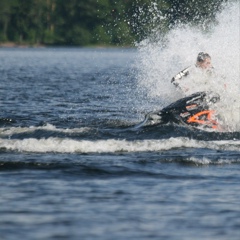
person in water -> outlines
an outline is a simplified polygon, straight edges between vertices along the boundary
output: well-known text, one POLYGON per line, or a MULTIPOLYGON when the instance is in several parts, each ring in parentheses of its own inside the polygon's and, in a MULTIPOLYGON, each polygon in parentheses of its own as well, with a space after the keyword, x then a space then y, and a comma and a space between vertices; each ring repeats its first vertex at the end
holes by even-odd
POLYGON ((203 85, 206 85, 213 72, 213 68, 210 55, 208 53, 200 52, 197 57, 195 65, 187 67, 187 68, 181 71, 172 78, 171 82, 176 86, 178 90, 181 90, 185 95, 191 93, 191 85, 194 86, 198 86, 201 90, 201 86, 203 89, 203 85))

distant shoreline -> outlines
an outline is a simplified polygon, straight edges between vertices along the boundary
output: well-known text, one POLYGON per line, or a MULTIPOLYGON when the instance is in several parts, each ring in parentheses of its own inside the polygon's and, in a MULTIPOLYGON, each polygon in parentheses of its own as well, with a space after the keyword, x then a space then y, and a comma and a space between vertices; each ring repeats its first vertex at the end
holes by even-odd
POLYGON ((87 45, 83 46, 73 45, 53 45, 35 44, 20 44, 13 42, 0 42, 0 48, 39 48, 56 47, 71 47, 88 48, 135 48, 135 46, 125 45, 121 46, 111 45, 87 45))
POLYGON ((33 48, 37 47, 35 48, 42 47, 46 47, 45 45, 39 44, 32 44, 34 45, 28 44, 20 44, 13 42, 3 42, 1 43, 0 41, 0 47, 7 48, 28 48, 35 47, 33 48))

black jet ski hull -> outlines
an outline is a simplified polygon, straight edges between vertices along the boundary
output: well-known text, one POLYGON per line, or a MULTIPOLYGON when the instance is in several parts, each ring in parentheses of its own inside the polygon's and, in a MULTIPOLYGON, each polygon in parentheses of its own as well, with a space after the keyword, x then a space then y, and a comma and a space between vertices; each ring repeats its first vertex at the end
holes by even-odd
POLYGON ((148 113, 145 117, 144 121, 136 126, 139 126, 137 127, 156 124, 164 124, 173 123, 186 126, 206 128, 218 130, 221 128, 218 121, 216 112, 214 109, 214 104, 220 101, 220 97, 218 94, 211 92, 198 92, 191 95, 178 100, 177 101, 158 111, 148 113))

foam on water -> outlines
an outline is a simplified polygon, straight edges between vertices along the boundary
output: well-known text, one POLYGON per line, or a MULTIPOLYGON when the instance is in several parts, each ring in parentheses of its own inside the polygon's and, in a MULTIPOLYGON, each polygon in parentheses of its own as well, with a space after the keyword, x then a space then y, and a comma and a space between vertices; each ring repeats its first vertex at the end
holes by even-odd
POLYGON ((208 82, 204 89, 197 83, 199 79, 196 79, 188 83, 193 91, 211 90, 220 93, 221 97, 221 102, 215 106, 229 127, 230 131, 240 131, 240 106, 239 102, 240 84, 240 1, 230 1, 217 16, 217 22, 208 31, 204 31, 197 27, 186 26, 177 27, 169 32, 167 36, 167 43, 165 47, 162 46, 163 44, 161 40, 153 42, 150 38, 144 40, 138 44, 139 52, 137 66, 139 70, 139 85, 145 88, 150 98, 159 98, 164 106, 176 100, 181 97, 181 93, 176 93, 176 90, 170 82, 171 78, 180 71, 196 62, 196 57, 199 52, 207 52, 211 55, 213 65, 215 69, 216 76, 208 82), (226 84, 226 89, 223 85, 226 84))
POLYGON ((133 141, 112 139, 91 141, 89 140, 76 140, 68 138, 48 137, 50 138, 45 138, 37 139, 33 138, 17 139, 0 139, 0 149, 4 149, 13 151, 26 152, 30 152, 45 153, 49 152, 62 153, 117 153, 124 152, 128 153, 137 152, 160 152, 175 149, 187 148, 220 150, 225 151, 238 151, 240 146, 240 141, 200 141, 182 137, 165 139, 163 140, 137 140, 133 141))
POLYGON ((16 127, 4 128, 0 128, 0 137, 10 137, 14 134, 27 133, 32 133, 39 130, 43 130, 47 131, 65 133, 80 133, 87 132, 91 129, 87 127, 77 128, 69 128, 65 129, 61 128, 57 128, 53 125, 51 124, 47 124, 44 126, 39 126, 21 127, 16 127))

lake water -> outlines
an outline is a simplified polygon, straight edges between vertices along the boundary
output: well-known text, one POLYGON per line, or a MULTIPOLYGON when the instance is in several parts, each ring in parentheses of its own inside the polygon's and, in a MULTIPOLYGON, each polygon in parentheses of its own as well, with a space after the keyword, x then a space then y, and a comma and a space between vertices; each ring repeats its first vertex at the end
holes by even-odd
POLYGON ((138 50, 132 49, 42 48, 44 49, 0 49, 1 102, 0 137, 0 238, 4 240, 25 239, 97 239, 108 240, 133 239, 198 240, 202 239, 221 240, 240 240, 240 132, 220 133, 199 131, 171 125, 150 127, 135 130, 130 127, 142 121, 146 113, 164 105, 161 98, 150 97, 139 84, 137 64, 138 50))

